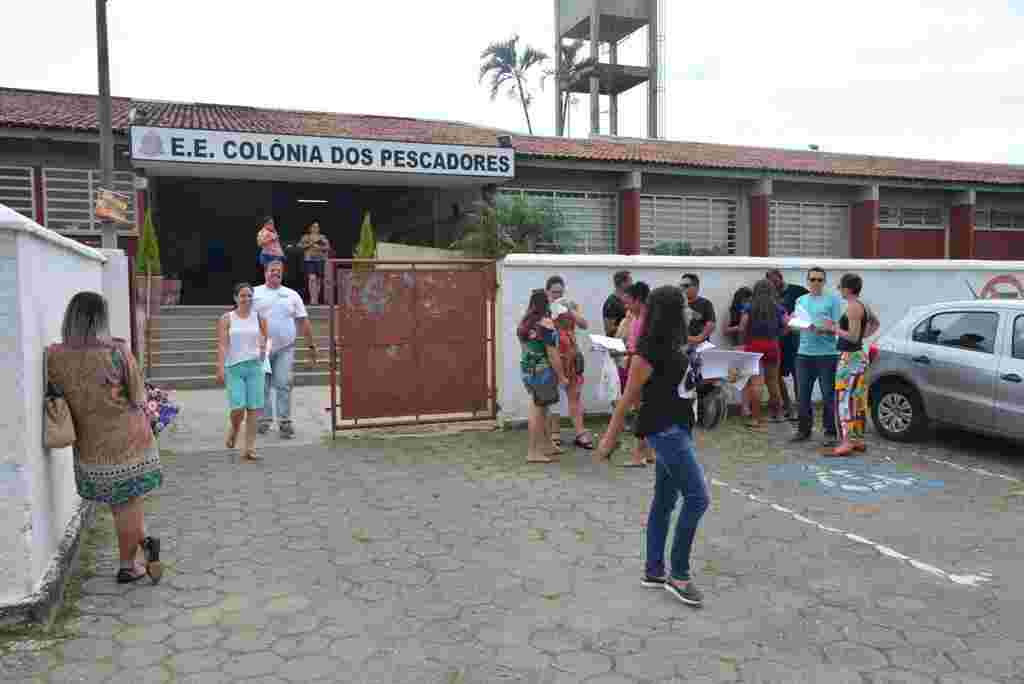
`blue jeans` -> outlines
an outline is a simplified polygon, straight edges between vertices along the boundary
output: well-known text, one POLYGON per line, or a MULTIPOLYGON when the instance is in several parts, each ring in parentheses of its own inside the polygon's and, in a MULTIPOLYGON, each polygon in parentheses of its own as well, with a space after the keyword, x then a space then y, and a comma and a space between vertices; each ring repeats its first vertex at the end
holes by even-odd
POLYGON ((274 350, 269 356, 271 369, 270 379, 265 384, 265 390, 264 411, 260 422, 266 425, 272 423, 275 412, 279 425, 286 425, 291 423, 291 392, 293 384, 293 369, 295 357, 295 345, 278 351, 274 350), (276 402, 271 401, 276 394, 276 402))
POLYGON ((698 523, 709 505, 709 497, 703 467, 697 462, 690 431, 686 427, 674 426, 664 431, 646 436, 656 455, 655 487, 647 524, 646 574, 658 578, 665 574, 664 551, 672 513, 681 494, 683 498, 683 508, 677 520, 671 555, 672 578, 685 581, 690 579, 690 555, 698 523))
POLYGON ((815 382, 817 382, 824 401, 823 425, 825 434, 829 437, 835 437, 837 433, 835 421, 835 379, 838 360, 838 356, 816 356, 798 355, 796 363, 796 378, 799 407, 799 434, 810 434, 813 427, 813 416, 812 395, 815 382))

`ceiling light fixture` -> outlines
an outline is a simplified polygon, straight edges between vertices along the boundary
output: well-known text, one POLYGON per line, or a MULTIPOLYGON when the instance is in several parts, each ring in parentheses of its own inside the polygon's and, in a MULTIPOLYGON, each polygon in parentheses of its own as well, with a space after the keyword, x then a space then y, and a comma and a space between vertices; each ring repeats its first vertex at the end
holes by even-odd
POLYGON ((298 199, 297 202, 301 204, 326 204, 330 202, 327 200, 315 199, 298 199))

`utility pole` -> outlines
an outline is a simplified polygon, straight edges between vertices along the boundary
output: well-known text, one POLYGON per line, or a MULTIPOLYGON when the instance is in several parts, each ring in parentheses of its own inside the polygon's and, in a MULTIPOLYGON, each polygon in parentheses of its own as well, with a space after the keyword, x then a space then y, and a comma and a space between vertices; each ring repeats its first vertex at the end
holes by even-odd
MULTIPOLYGON (((107 0, 96 0, 96 17, 99 91, 98 110, 102 188, 113 191, 113 157, 114 147, 112 125, 112 107, 111 102, 107 26, 107 0)), ((116 223, 105 219, 102 223, 102 247, 108 249, 117 249, 116 223)), ((91 198, 91 203, 95 206, 96 196, 91 198)))

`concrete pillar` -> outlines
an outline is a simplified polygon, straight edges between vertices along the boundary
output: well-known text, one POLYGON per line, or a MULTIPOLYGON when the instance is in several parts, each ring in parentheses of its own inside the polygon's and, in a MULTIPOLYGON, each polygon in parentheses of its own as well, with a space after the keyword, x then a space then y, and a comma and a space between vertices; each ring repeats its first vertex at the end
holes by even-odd
POLYGON ((556 36, 554 52, 555 68, 555 89, 554 87, 555 98, 556 136, 563 136, 565 133, 564 129, 565 125, 562 107, 563 93, 561 80, 560 76, 562 68, 562 37, 560 33, 560 11, 559 4, 560 0, 554 0, 554 24, 556 32, 556 36))
POLYGON ((976 194, 973 190, 958 192, 954 196, 950 212, 948 239, 949 248, 948 257, 954 259, 972 259, 975 255, 975 216, 976 194))
POLYGON ((649 0, 649 14, 650 15, 648 49, 649 72, 648 91, 648 138, 659 138, 659 123, 658 118, 659 104, 658 81, 659 74, 658 72, 659 54, 658 35, 660 30, 658 12, 658 0, 649 0))
POLYGON ((761 257, 769 257, 769 205, 772 194, 772 179, 768 178, 756 182, 751 192, 750 201, 750 256, 761 257))
MULTIPOLYGON (((600 81, 597 75, 599 72, 595 69, 595 76, 591 77, 590 82, 590 135, 594 136, 600 134, 600 81)), ((595 61, 599 60, 600 12, 599 3, 594 2, 591 13, 590 55, 595 61)))
POLYGON ((34 218, 35 222, 42 226, 45 226, 45 192, 42 166, 33 166, 32 183, 32 189, 35 206, 35 214, 34 218))
POLYGON ((634 255, 640 253, 640 193, 642 185, 642 172, 629 172, 624 174, 620 183, 620 220, 618 238, 619 253, 625 255, 634 255))
POLYGON ((859 190, 851 211, 850 250, 850 255, 854 258, 873 259, 879 257, 879 185, 871 185, 863 187, 859 190))
MULTIPOLYGON (((609 134, 612 136, 618 136, 618 95, 613 93, 609 95, 610 106, 609 111, 609 134)), ((611 65, 615 65, 618 63, 617 56, 617 46, 614 42, 610 44, 610 51, 609 60, 611 65)))

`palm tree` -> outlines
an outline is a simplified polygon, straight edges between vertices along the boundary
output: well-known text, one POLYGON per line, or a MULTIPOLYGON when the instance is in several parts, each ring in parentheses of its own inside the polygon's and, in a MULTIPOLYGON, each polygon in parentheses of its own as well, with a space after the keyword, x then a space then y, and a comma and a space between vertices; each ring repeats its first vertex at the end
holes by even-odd
POLYGON ((577 103, 573 93, 569 92, 566 88, 568 84, 576 80, 580 74, 597 64, 599 60, 592 57, 580 60, 580 52, 584 45, 584 40, 574 40, 567 43, 563 41, 560 45, 561 55, 560 67, 557 71, 553 69, 546 70, 542 79, 542 86, 546 78, 551 77, 556 78, 562 86, 561 117, 564 129, 563 133, 569 131, 569 120, 570 108, 577 103))
POLYGON ((529 111, 532 100, 532 96, 527 79, 533 68, 550 59, 547 54, 530 46, 526 46, 520 51, 518 44, 519 36, 514 34, 509 40, 491 43, 480 55, 482 61, 479 72, 479 81, 483 82, 485 78, 490 78, 490 96, 493 102, 503 87, 508 87, 510 97, 518 97, 522 106, 529 133, 533 134, 529 111))

